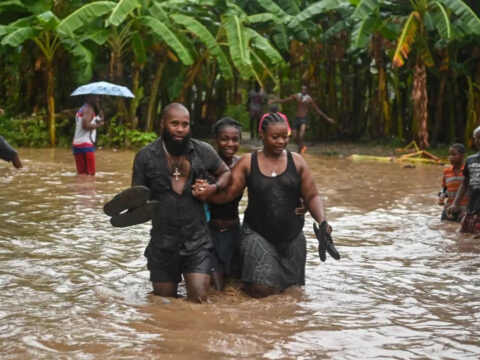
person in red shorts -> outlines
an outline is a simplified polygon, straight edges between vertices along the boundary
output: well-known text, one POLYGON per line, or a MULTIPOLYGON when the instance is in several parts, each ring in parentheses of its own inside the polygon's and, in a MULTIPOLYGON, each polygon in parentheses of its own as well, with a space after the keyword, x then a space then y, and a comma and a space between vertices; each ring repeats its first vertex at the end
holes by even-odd
POLYGON ((464 156, 466 151, 463 144, 456 143, 451 146, 449 150, 449 159, 451 166, 446 167, 443 169, 442 188, 442 192, 440 192, 438 200, 439 205, 443 205, 444 206, 440 220, 461 221, 466 212, 466 208, 468 203, 468 196, 464 196, 460 201, 459 206, 460 210, 454 213, 452 218, 447 216, 446 210, 453 202, 459 187, 464 179, 463 171, 464 169, 464 156))
POLYGON ((480 232, 480 126, 473 131, 474 143, 477 149, 477 153, 468 157, 466 160, 463 173, 464 175, 464 179, 459 188, 452 204, 447 210, 447 215, 452 218, 454 213, 460 210, 460 202, 468 190, 469 192, 469 199, 467 207, 467 213, 462 221, 461 232, 479 234, 480 232))
POLYGON ((76 166, 78 174, 95 175, 95 146, 97 133, 96 129, 104 124, 104 119, 103 112, 100 108, 100 95, 89 94, 87 95, 85 104, 77 111, 75 121, 76 124, 73 142, 73 153, 75 158, 76 166))

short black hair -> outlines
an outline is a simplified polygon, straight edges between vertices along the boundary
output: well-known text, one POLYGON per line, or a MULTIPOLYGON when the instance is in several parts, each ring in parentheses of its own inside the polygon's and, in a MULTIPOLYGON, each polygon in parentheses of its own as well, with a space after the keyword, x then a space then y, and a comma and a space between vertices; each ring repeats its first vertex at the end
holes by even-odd
POLYGON ((455 143, 450 146, 451 149, 454 149, 458 151, 459 153, 464 154, 466 153, 466 149, 464 145, 460 143, 455 143))
POLYGON ((286 124, 285 120, 277 113, 269 113, 262 121, 261 126, 261 130, 264 131, 270 124, 275 123, 282 123, 286 124))
POLYGON ((234 119, 230 117, 224 117, 216 122, 213 126, 213 131, 214 135, 218 135, 218 134, 222 128, 227 126, 231 126, 235 128, 239 131, 240 136, 241 136, 241 132, 242 126, 239 122, 234 119))

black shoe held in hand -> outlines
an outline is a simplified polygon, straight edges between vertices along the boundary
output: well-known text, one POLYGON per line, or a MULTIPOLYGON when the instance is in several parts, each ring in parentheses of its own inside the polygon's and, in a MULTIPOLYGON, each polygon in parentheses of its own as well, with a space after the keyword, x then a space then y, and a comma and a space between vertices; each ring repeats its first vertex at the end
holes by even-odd
POLYGON ((144 186, 134 186, 127 189, 118 194, 111 200, 104 205, 103 209, 105 214, 109 216, 115 216, 121 213, 126 210, 133 209, 137 208, 145 204, 149 200, 150 196, 150 189, 144 186))
POLYGON ((155 199, 141 206, 123 213, 116 215, 111 217, 110 222, 114 227, 118 227, 122 228, 147 222, 151 220, 153 215, 154 210, 158 203, 155 199))
POLYGON ((318 249, 320 259, 323 263, 326 259, 326 250, 330 255, 330 256, 336 260, 340 260, 340 255, 336 249, 333 243, 332 237, 327 231, 328 224, 324 220, 320 225, 320 229, 315 222, 313 225, 314 231, 319 243, 318 249))

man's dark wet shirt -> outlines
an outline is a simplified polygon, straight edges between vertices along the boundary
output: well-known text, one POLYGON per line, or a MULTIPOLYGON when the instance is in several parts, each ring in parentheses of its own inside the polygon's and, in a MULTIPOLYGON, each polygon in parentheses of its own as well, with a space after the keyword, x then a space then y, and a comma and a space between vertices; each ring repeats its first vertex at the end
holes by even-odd
POLYGON ((206 178, 207 173, 213 174, 221 167, 223 163, 219 156, 209 144, 193 139, 189 141, 187 157, 191 165, 191 169, 182 192, 180 195, 173 190, 171 185, 172 179, 172 174, 168 166, 161 138, 139 150, 135 158, 132 179, 132 185, 143 185, 149 187, 152 191, 152 200, 157 200, 158 204, 152 219, 151 240, 145 254, 148 257, 155 257, 155 251, 179 251, 186 254, 194 252, 200 245, 211 244, 211 240, 207 225, 203 203, 192 196, 191 191, 192 184, 196 178, 206 178))
POLYGON ((470 190, 470 199, 468 203, 467 210, 469 214, 480 214, 480 153, 469 156, 466 160, 463 173, 465 177, 465 180, 469 186, 470 190))

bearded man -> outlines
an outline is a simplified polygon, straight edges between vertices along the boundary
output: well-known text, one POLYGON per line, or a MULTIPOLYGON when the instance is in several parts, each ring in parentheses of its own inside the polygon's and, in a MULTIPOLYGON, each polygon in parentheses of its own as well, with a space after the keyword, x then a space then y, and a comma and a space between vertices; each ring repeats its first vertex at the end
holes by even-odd
POLYGON ((206 301, 210 283, 210 275, 212 268, 213 245, 208 228, 203 203, 192 196, 192 184, 198 179, 213 175, 216 179, 215 183, 206 185, 206 191, 212 194, 228 186, 231 180, 230 170, 220 158, 215 150, 208 144, 191 138, 189 112, 181 103, 171 103, 163 110, 161 119, 162 129, 161 137, 140 150, 136 155, 133 168, 132 186, 144 185, 151 190, 151 199, 159 202, 153 211, 151 235, 145 254, 155 296, 176 297, 178 285, 183 273, 188 299, 199 302, 206 301))

